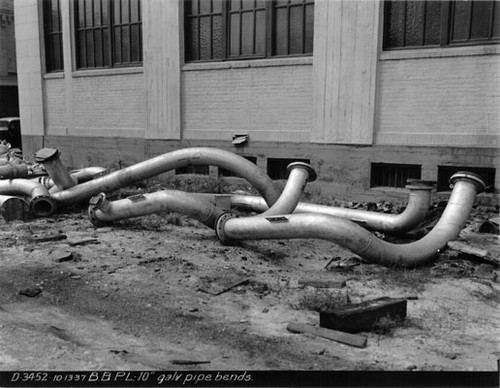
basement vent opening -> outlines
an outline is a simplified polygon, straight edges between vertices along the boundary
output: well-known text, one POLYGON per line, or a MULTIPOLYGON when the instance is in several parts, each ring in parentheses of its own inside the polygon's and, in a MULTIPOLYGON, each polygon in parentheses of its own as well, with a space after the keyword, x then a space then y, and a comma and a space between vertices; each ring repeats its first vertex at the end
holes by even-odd
POLYGON ((495 168, 469 167, 459 166, 438 166, 437 191, 442 192, 451 191, 449 180, 452 175, 460 171, 465 171, 473 173, 479 175, 486 185, 485 192, 490 192, 490 193, 495 191, 495 184, 494 186, 496 170, 495 168))
MULTIPOLYGON (((223 168, 219 168, 219 176, 222 177, 227 177, 238 176, 238 175, 229 170, 223 168)), ((255 164, 257 164, 257 158, 253 156, 247 156, 239 155, 251 162, 255 164)))
POLYGON ((301 162, 309 164, 311 160, 307 159, 291 159, 271 158, 267 158, 267 173, 271 179, 276 180, 284 180, 288 178, 287 171, 287 166, 292 163, 297 162, 301 162))
POLYGON ((185 174, 208 175, 209 175, 209 166, 207 165, 187 165, 187 166, 175 169, 175 173, 176 175, 185 174))
POLYGON ((374 163, 373 163, 371 164, 370 187, 382 187, 403 188, 406 186, 408 178, 421 179, 421 165, 405 164, 374 163))

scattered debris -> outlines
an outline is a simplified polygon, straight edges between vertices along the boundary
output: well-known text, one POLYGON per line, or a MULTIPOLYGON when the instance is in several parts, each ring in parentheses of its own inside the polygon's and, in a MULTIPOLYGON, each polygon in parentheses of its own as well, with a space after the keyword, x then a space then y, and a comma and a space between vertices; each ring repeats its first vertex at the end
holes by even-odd
POLYGON ((98 239, 94 238, 88 238, 90 239, 85 239, 74 241, 69 241, 68 239, 68 244, 71 246, 85 245, 90 244, 97 244, 99 243, 98 239))
POLYGON ((344 280, 321 280, 303 279, 299 279, 298 284, 304 286, 308 286, 318 288, 342 288, 346 286, 346 281, 344 280))
POLYGON ((67 239, 67 236, 63 234, 59 233, 58 234, 41 236, 42 237, 35 237, 33 238, 33 242, 39 243, 44 242, 54 241, 58 241, 62 240, 67 239))
POLYGON ((54 261, 59 263, 71 261, 80 261, 81 259, 81 254, 75 252, 64 250, 60 250, 53 253, 52 256, 54 259, 54 261))
POLYGON ((402 298, 392 298, 385 297, 371 300, 356 304, 346 305, 342 307, 320 312, 320 327, 323 327, 336 330, 341 330, 353 333, 369 329, 375 325, 381 318, 385 317, 402 319, 406 317, 407 300, 402 298))
POLYGON ((498 258, 493 257, 489 251, 485 249, 475 247, 469 243, 460 241, 451 241, 447 243, 448 248, 463 254, 467 256, 471 256, 476 259, 476 261, 482 262, 486 262, 495 266, 498 267, 500 262, 498 258))
POLYGON ((40 287, 36 286, 34 287, 32 287, 24 289, 19 291, 19 295, 21 295, 29 297, 35 297, 39 295, 43 291, 40 287))
POLYGON ((212 280, 208 280, 206 279, 202 280, 202 284, 197 288, 201 291, 214 295, 219 295, 230 290, 235 287, 246 284, 251 280, 247 277, 241 278, 241 277, 235 281, 234 278, 219 278, 212 280))
POLYGON ((175 365, 189 365, 204 364, 211 363, 211 361, 207 360, 187 360, 173 359, 175 360, 171 360, 170 362, 175 365))
POLYGON ((500 231, 498 223, 498 218, 494 218, 496 219, 485 220, 479 224, 477 228, 477 232, 482 233, 500 234, 499 233, 500 231))
POLYGON ((287 326, 287 330, 293 333, 308 333, 320 337, 332 340, 341 343, 360 348, 366 347, 367 342, 367 338, 364 336, 342 332, 325 328, 320 328, 306 324, 294 323, 290 322, 287 326))

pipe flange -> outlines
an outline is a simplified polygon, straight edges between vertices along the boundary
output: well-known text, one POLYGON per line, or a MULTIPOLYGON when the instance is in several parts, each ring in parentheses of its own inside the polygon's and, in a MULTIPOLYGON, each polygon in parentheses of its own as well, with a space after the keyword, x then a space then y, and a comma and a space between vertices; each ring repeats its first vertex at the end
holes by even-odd
POLYGON ((35 153, 35 162, 43 164, 52 160, 59 157, 61 153, 59 149, 47 148, 43 148, 35 153))
POLYGON ((89 201, 89 208, 96 209, 100 208, 104 203, 106 201, 106 197, 105 193, 99 193, 98 195, 91 197, 91 199, 89 201))
POLYGON ((216 235, 223 244, 230 244, 233 240, 229 238, 225 232, 224 227, 227 220, 238 217, 235 214, 231 213, 222 213, 217 219, 215 225, 215 229, 216 235))
POLYGON ((423 180, 415 178, 408 178, 406 182, 407 186, 406 187, 410 186, 416 188, 431 188, 431 189, 435 186, 437 182, 432 180, 423 180))
POLYGON ((50 216, 54 213, 56 209, 56 205, 54 201, 51 197, 43 195, 39 195, 41 196, 33 197, 29 202, 29 207, 31 213, 38 217, 43 217, 50 216))
POLYGON ((287 167, 287 176, 291 171, 292 169, 297 168, 301 168, 305 169, 308 173, 309 175, 307 181, 307 182, 311 182, 316 180, 317 178, 317 174, 315 170, 310 164, 302 162, 292 162, 294 163, 290 163, 287 167))
POLYGON ((460 171, 451 176, 449 180, 452 188, 454 186, 456 181, 463 180, 467 180, 475 184, 475 185, 477 189, 478 193, 480 193, 485 190, 486 185, 480 176, 474 173, 465 171, 460 171))
POLYGON ((91 206, 89 206, 88 210, 88 214, 89 220, 90 220, 94 227, 99 227, 103 225, 102 221, 100 221, 96 215, 96 211, 99 210, 91 206))

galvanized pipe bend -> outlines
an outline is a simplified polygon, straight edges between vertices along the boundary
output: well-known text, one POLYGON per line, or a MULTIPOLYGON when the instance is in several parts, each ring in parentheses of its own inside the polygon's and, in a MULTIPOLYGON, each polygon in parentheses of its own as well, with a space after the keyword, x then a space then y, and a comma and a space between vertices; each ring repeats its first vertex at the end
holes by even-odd
POLYGON ((88 210, 89 218, 95 226, 99 226, 105 223, 122 219, 137 217, 164 211, 175 212, 184 214, 199 221, 209 227, 213 229, 218 218, 222 213, 222 211, 209 203, 192 194, 180 191, 168 190, 164 190, 151 193, 137 195, 111 202, 107 200, 105 194, 101 193, 97 196, 91 198, 88 210))
MULTIPOLYGON (((369 230, 382 232, 392 234, 400 234, 411 230, 420 224, 425 218, 430 204, 431 194, 433 187, 429 181, 413 182, 405 187, 409 190, 409 197, 407 205, 404 211, 399 214, 389 214, 363 210, 337 207, 301 202, 297 204, 294 213, 305 213, 324 214, 351 220, 369 230)), ((249 210, 261 213, 266 212, 269 208, 261 197, 241 195, 228 195, 224 194, 220 196, 228 197, 231 208, 236 208, 249 210)), ((219 196, 218 194, 197 194, 202 198, 215 202, 215 197, 219 196)))
POLYGON ((212 148, 200 147, 176 150, 133 165, 106 175, 52 194, 53 199, 61 203, 75 202, 89 198, 102 192, 108 192, 160 174, 171 170, 189 165, 214 165, 231 171, 245 179, 256 188, 270 206, 274 204, 281 194, 274 185, 272 180, 256 165, 240 156, 228 151, 212 148))
POLYGON ((5 180, 0 180, 0 194, 22 194, 30 198, 28 204, 31 212, 36 216, 40 217, 52 215, 56 208, 56 206, 47 189, 41 184, 28 179, 17 178, 19 179, 5 180))
POLYGON ((476 175, 465 171, 452 175, 451 181, 453 189, 447 205, 440 219, 433 229, 420 240, 407 244, 393 244, 379 239, 362 227, 351 221, 329 215, 305 213, 266 217, 235 218, 228 215, 220 218, 216 227, 217 234, 222 242, 229 242, 233 240, 313 238, 328 240, 349 249, 368 261, 389 266, 411 267, 425 264, 433 258, 445 247, 447 242, 456 238, 463 227, 472 208, 476 194, 484 190, 484 182, 476 175))

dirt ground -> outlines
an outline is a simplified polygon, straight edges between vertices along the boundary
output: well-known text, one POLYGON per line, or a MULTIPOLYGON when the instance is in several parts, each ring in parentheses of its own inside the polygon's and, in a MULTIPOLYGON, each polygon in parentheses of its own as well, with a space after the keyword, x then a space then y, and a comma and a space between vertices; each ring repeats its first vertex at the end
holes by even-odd
MULTIPOLYGON (((499 357, 499 303, 498 267, 477 257, 446 251, 433 264, 417 269, 392 269, 364 262, 349 251, 329 242, 316 240, 248 241, 232 246, 221 245, 212 229, 184 216, 161 214, 122 221, 96 229, 82 209, 30 221, 0 222, 0 370, 297 370, 377 370, 496 371, 499 357), (401 322, 382 322, 372 330, 359 333, 368 339, 366 348, 357 348, 308 334, 294 334, 286 330, 289 321, 319 326, 319 313, 308 308, 329 300, 349 300, 354 303, 383 296, 408 298, 406 319, 401 322), (345 280, 347 284, 342 288, 319 289, 299 284, 302 279, 345 280)), ((460 239, 479 248, 489 250, 491 257, 499 258, 499 235, 494 233, 478 233, 477 228, 482 220, 499 215, 476 209, 460 239)))

